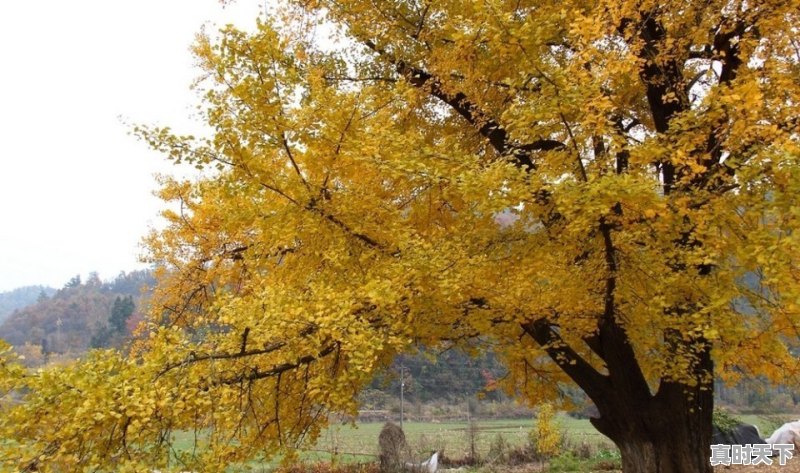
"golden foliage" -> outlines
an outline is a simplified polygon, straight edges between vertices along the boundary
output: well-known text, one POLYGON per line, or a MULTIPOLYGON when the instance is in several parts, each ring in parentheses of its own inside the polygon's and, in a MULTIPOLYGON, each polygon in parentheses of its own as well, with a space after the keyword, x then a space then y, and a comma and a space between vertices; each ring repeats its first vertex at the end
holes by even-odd
POLYGON ((710 353, 720 375, 730 379, 751 372, 782 382, 795 381, 799 364, 794 354, 800 320, 798 205, 800 186, 797 105, 800 100, 797 0, 670 2, 600 0, 388 2, 380 0, 314 1, 285 3, 274 19, 260 19, 253 34, 227 27, 216 36, 200 36, 194 52, 202 68, 203 116, 213 131, 207 138, 177 135, 168 129, 137 127, 137 134, 172 160, 203 168, 206 177, 196 182, 162 178, 168 226, 146 238, 151 260, 160 270, 151 316, 131 357, 101 351, 70 368, 32 373, 4 372, 20 402, 3 410, 0 451, 8 467, 44 471, 135 470, 143 465, 220 472, 229 464, 305 445, 317 437, 329 411, 355 411, 355 395, 375 371, 412 345, 491 343, 509 366, 506 389, 532 401, 558 398, 560 385, 574 380, 589 393, 606 380, 637 373, 652 390, 670 381, 705 390, 712 373, 703 366, 710 353), (176 432, 196 431, 198 448, 174 458, 169 451, 176 432))
POLYGON ((530 433, 532 442, 538 455, 548 458, 558 454, 563 443, 562 434, 560 427, 555 419, 555 413, 552 404, 548 403, 543 403, 538 410, 535 427, 530 433))

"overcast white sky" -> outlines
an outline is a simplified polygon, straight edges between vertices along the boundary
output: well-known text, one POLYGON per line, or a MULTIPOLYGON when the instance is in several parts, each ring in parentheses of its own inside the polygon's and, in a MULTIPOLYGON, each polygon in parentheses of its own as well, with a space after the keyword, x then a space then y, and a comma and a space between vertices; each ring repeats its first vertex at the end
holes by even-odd
POLYGON ((1 2, 0 13, 0 292, 33 283, 61 287, 73 275, 98 271, 103 279, 113 278, 117 273, 143 267, 138 261, 140 239, 156 221, 161 204, 151 193, 157 187, 152 174, 171 170, 172 166, 130 135, 119 117, 134 123, 169 125, 178 130, 192 131, 189 116, 198 99, 188 86, 198 73, 188 48, 202 25, 217 26, 232 23, 250 28, 264 5, 264 0, 240 0, 224 8, 217 0, 26 0, 1 2))

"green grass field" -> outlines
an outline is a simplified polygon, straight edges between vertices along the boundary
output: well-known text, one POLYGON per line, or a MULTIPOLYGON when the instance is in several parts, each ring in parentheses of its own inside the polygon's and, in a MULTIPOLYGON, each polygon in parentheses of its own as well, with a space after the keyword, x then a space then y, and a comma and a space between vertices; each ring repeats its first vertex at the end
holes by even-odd
MULTIPOLYGON (((422 461, 434 450, 442 452, 450 458, 465 458, 469 456, 472 442, 479 457, 485 458, 500 435, 505 444, 511 446, 521 446, 527 443, 534 421, 530 420, 482 420, 474 422, 472 430, 468 421, 435 423, 431 422, 405 422, 403 426, 407 442, 413 455, 422 461)), ((326 429, 315 446, 299 453, 300 460, 310 462, 368 462, 377 460, 378 450, 378 436, 384 424, 380 422, 333 425, 326 429)), ((611 444, 606 438, 597 432, 587 420, 574 419, 565 415, 561 415, 556 419, 569 440, 575 443, 582 441, 593 444, 611 444)), ((189 433, 175 433, 175 451, 192 451, 193 435, 189 433)), ((265 471, 277 465, 279 460, 267 462, 253 462, 249 466, 257 471, 265 471)))
MULTIPOLYGON (((529 434, 535 423, 531 420, 482 420, 474 422, 474 429, 467 421, 434 423, 426 422, 405 422, 403 426, 407 441, 413 453, 422 458, 434 450, 443 451, 450 458, 463 458, 469 455, 473 438, 478 455, 486 455, 500 435, 505 443, 512 446, 521 446, 528 442, 529 434)), ((330 452, 376 458, 377 452, 377 438, 384 423, 362 423, 354 427, 348 424, 331 426, 323 435, 315 448, 316 453, 330 452)), ((572 443, 586 442, 592 444, 611 443, 606 437, 597 432, 588 420, 572 418, 561 414, 556 420, 568 438, 572 443)))
MULTIPOLYGON (((459 459, 469 457, 472 441, 479 458, 487 458, 493 443, 497 443, 500 435, 506 446, 524 446, 529 440, 529 434, 536 422, 532 419, 524 420, 481 420, 474 422, 472 430, 468 421, 435 423, 431 422, 405 422, 403 426, 412 454, 419 460, 426 458, 434 450, 442 452, 450 458, 459 459)), ((330 461, 346 463, 376 461, 378 452, 378 436, 383 426, 382 422, 332 425, 323 433, 315 446, 300 453, 299 458, 305 462, 326 462, 330 461)), ((557 417, 557 421, 569 445, 576 446, 585 443, 599 450, 614 449, 612 442, 597 431, 587 419, 575 419, 562 414, 557 417)), ((768 436, 776 426, 776 419, 752 415, 738 416, 744 422, 756 425, 763 436, 768 436)), ((187 451, 192 449, 192 435, 176 435, 176 451, 187 451)), ((269 471, 279 464, 278 459, 268 462, 251 462, 248 466, 254 471, 269 471)))
MULTIPOLYGON (((312 460, 329 460, 334 455, 338 455, 337 460, 346 461, 367 461, 377 457, 377 438, 384 423, 362 423, 355 426, 348 424, 331 426, 322 436, 313 451, 304 452, 301 458, 312 460)), ((403 426, 408 443, 413 453, 421 459, 434 450, 443 451, 449 458, 464 458, 470 454, 470 430, 468 421, 435 423, 427 422, 405 422, 403 426)), ((528 443, 529 433, 536 422, 532 419, 527 420, 480 420, 475 422, 475 441, 477 453, 481 456, 486 456, 499 434, 507 444, 513 446, 520 446, 528 443)), ((576 419, 562 414, 557 417, 557 421, 564 433, 566 440, 572 445, 583 443, 602 448, 613 448, 612 442, 593 427, 588 419, 576 419)), ((764 437, 768 436, 776 426, 776 419, 753 415, 738 416, 743 422, 756 425, 764 437)), ((793 415, 775 416, 784 417, 789 421, 793 415)))

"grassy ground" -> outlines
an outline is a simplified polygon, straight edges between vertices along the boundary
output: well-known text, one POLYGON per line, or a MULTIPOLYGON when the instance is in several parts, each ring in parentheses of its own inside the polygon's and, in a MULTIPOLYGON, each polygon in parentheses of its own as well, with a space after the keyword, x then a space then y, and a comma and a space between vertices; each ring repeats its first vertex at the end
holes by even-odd
MULTIPOLYGON (((451 458, 462 458, 470 455, 473 442, 478 455, 485 456, 500 435, 509 446, 520 446, 527 443, 534 421, 530 420, 483 420, 474 422, 473 427, 466 421, 460 422, 436 423, 405 422, 403 426, 407 441, 413 452, 422 457, 434 450, 443 451, 451 458)), ((318 443, 316 449, 327 452, 350 453, 369 455, 377 455, 377 439, 383 423, 363 423, 354 427, 348 424, 333 426, 327 430, 318 443)), ((558 416, 558 422, 571 442, 575 443, 586 442, 594 445, 608 443, 608 439, 597 432, 587 420, 574 419, 567 416, 558 416)))
MULTIPOLYGON (((471 424, 466 421, 434 423, 426 422, 405 422, 403 426, 412 455, 419 460, 426 459, 434 449, 453 459, 463 459, 472 457, 474 447, 477 457, 491 465, 496 459, 498 448, 507 452, 529 444, 529 434, 534 426, 533 419, 517 420, 480 420, 471 424)), ((355 426, 348 424, 331 426, 323 435, 313 450, 304 452, 300 458, 306 461, 365 462, 377 459, 377 439, 384 423, 362 423, 355 426)), ((588 420, 581 420, 562 415, 556 419, 563 433, 569 448, 582 450, 586 457, 580 458, 567 456, 556 461, 552 471, 590 471, 582 467, 613 462, 617 454, 610 440, 595 430, 588 420)))
MULTIPOLYGON (((535 424, 533 419, 517 420, 479 420, 470 425, 467 421, 434 423, 430 422, 405 422, 403 426, 412 454, 419 460, 427 458, 433 450, 442 452, 449 458, 457 459, 470 457, 473 446, 478 457, 492 463, 491 453, 501 441, 508 449, 525 445, 529 442, 529 433, 535 424)), ((316 446, 300 453, 300 459, 304 462, 332 462, 340 464, 372 462, 377 459, 377 440, 384 423, 334 424, 323 433, 316 446)), ((575 419, 561 414, 557 419, 571 453, 554 459, 545 471, 551 472, 570 471, 593 471, 595 466, 613 464, 619 458, 612 443, 602 435, 585 419, 575 419), (583 457, 575 454, 582 449, 592 451, 583 457)), ((775 427, 776 419, 757 416, 739 416, 742 421, 756 425, 763 436, 768 436, 775 427)), ((255 471, 270 471, 278 465, 277 461, 265 462, 254 462, 247 465, 255 471)), ((192 438, 189 434, 177 438, 176 450, 191 450, 192 438)))
MULTIPOLYGON (((434 423, 430 422, 405 422, 403 427, 412 455, 421 460, 426 459, 434 449, 455 460, 471 457, 473 445, 478 458, 487 459, 493 446, 501 442, 510 448, 526 445, 535 422, 531 419, 516 420, 480 420, 471 424, 467 421, 434 423)), ((300 453, 299 458, 305 462, 324 462, 351 463, 376 461, 378 452, 378 436, 384 424, 380 422, 369 423, 332 425, 323 433, 315 446, 300 453)), ((563 415, 556 419, 571 445, 586 443, 603 448, 611 448, 610 441, 596 431, 587 420, 579 420, 563 415)), ((190 433, 176 433, 175 438, 175 451, 192 451, 194 436, 190 433)), ((249 465, 257 471, 265 471, 278 465, 278 461, 254 462, 249 465)))

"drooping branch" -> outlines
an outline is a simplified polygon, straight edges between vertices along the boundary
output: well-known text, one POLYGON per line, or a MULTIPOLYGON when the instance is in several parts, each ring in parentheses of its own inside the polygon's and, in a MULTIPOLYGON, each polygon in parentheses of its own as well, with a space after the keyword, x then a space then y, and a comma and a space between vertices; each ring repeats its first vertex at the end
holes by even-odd
MULTIPOLYGON (((347 234, 355 238, 370 247, 377 250, 385 251, 385 246, 373 238, 355 230, 337 217, 324 211, 318 204, 318 200, 316 196, 311 198, 307 204, 303 205, 297 200, 290 196, 280 188, 258 181, 261 186, 279 195, 295 205, 322 217, 326 220, 332 223, 347 234)), ((326 199, 327 192, 326 187, 322 186, 320 192, 323 199, 326 199)), ((251 172, 249 175, 255 179, 251 172)), ((396 252, 391 254, 395 256, 396 252)))
POLYGON ((253 381, 280 376, 281 374, 301 367, 309 365, 333 353, 337 348, 337 344, 331 344, 322 349, 317 355, 306 355, 298 358, 293 362, 288 362, 276 365, 269 369, 263 370, 255 367, 248 371, 234 376, 220 378, 212 381, 212 385, 233 385, 248 381, 253 381))
POLYGON ((247 350, 230 353, 225 352, 200 355, 192 353, 184 360, 168 365, 160 371, 159 376, 160 376, 174 369, 204 361, 217 360, 228 360, 244 358, 272 353, 286 346, 286 341, 282 341, 269 344, 262 349, 247 350))
MULTIPOLYGON (((250 327, 246 327, 242 334, 242 340, 240 350, 236 352, 218 352, 199 355, 192 351, 184 360, 166 365, 156 376, 159 377, 174 369, 205 361, 218 360, 229 360, 238 359, 267 354, 275 352, 283 348, 287 345, 287 341, 277 341, 264 345, 263 348, 247 350, 247 342, 250 331, 250 327)), ((317 332, 319 328, 316 324, 310 324, 297 334, 301 337, 307 337, 317 332)))

